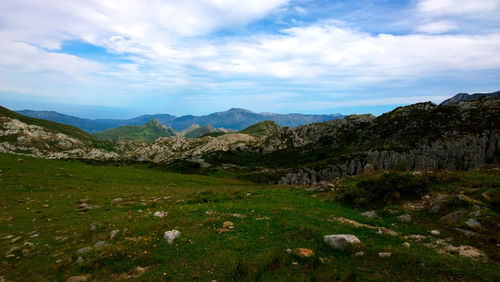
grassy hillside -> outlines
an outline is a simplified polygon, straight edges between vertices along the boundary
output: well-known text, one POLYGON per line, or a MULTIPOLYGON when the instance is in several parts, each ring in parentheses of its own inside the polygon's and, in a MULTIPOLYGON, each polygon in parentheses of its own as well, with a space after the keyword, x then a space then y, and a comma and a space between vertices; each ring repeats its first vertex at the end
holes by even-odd
POLYGON ((175 136, 175 132, 172 128, 164 126, 154 119, 145 124, 141 126, 130 125, 109 129, 105 131, 101 132, 93 133, 94 136, 100 139, 105 140, 109 140, 118 141, 120 140, 144 142, 152 142, 157 139, 161 137, 166 137, 175 136))
POLYGON ((266 136, 276 133, 279 130, 280 126, 274 122, 269 120, 267 120, 255 124, 240 131, 242 133, 243 133, 257 137, 266 136))
MULTIPOLYGON (((335 184, 335 188, 308 190, 302 187, 258 185, 218 176, 181 175, 137 166, 89 165, 76 161, 47 160, 25 157, 23 162, 18 162, 19 155, 0 154, 0 211, 0 251, 3 255, 0 267, 0 275, 10 281, 64 281, 71 276, 86 275, 91 279, 104 280, 134 279, 140 281, 157 281, 161 280, 184 281, 195 279, 225 281, 321 281, 344 280, 405 281, 412 280, 478 280, 499 281, 500 275, 498 268, 498 247, 495 240, 485 242, 484 237, 469 239, 459 235, 453 230, 457 226, 433 221, 438 215, 429 216, 426 211, 414 212, 396 203, 378 209, 379 217, 368 218, 360 215, 361 211, 331 200, 369 176, 362 178, 351 178, 335 184), (454 246, 465 244, 488 250, 489 260, 485 261, 461 257, 456 254, 439 254, 435 248, 426 246, 450 236, 454 246), (342 251, 331 248, 323 242, 323 236, 328 234, 353 234, 361 240, 360 244, 342 251), (300 258, 286 250, 306 247, 314 252, 313 258, 300 258), (178 229, 182 234, 170 246, 162 237, 166 230, 178 229), (378 234, 371 226, 381 226, 396 231, 397 235, 378 234), (409 223, 402 223, 395 217, 406 212, 412 213, 415 219, 409 223), (235 228, 223 233, 216 232, 227 221, 231 221, 235 228), (341 216, 367 225, 359 227, 345 221, 338 221, 341 216), (426 238, 419 242, 404 237, 413 234, 421 234, 426 238), (152 216, 156 211, 169 212, 163 219, 152 216), (85 254, 77 254, 77 250, 87 246, 93 248, 85 254), (106 241, 107 245, 99 249, 93 247, 99 241, 106 241), (392 256, 385 258, 379 257, 378 252, 390 252, 392 256), (430 229, 439 229, 442 235, 429 235, 430 229), (112 230, 120 230, 114 238, 109 237, 112 230), (91 230, 91 223, 96 223, 96 230, 91 230), (354 256, 362 250, 364 256, 354 256), (79 209, 84 203, 88 209, 79 209), (410 241, 411 247, 403 246, 410 241)), ((471 192, 467 195, 482 203, 480 219, 484 229, 493 232, 498 219, 497 211, 485 202, 480 193, 487 192, 490 198, 497 194, 500 177, 497 169, 439 176, 440 181, 428 187, 429 191, 448 193, 458 190, 471 192)), ((474 209, 471 204, 464 209, 474 209)))
POLYGON ((57 133, 62 133, 69 136, 81 141, 87 144, 99 144, 96 139, 86 132, 80 129, 73 126, 68 125, 54 122, 46 120, 34 118, 22 115, 15 112, 11 111, 6 108, 0 106, 0 116, 8 117, 14 119, 20 120, 20 121, 30 125, 35 125, 40 126, 57 133))

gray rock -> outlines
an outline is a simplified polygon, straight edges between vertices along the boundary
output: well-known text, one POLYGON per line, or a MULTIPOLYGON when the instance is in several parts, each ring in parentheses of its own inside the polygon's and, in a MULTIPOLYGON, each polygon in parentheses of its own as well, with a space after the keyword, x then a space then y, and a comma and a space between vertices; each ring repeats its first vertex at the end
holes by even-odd
POLYGON ((112 200, 111 203, 114 204, 124 201, 123 200, 122 198, 116 198, 112 200))
POLYGON ((470 219, 467 220, 466 225, 471 228, 476 228, 474 229, 482 227, 481 223, 478 220, 470 218, 470 219))
POLYGON ((167 242, 170 246, 176 238, 180 237, 181 233, 180 231, 174 229, 174 230, 167 231, 165 232, 163 238, 168 241, 167 242))
POLYGON ((467 212, 463 210, 459 210, 452 212, 440 218, 441 221, 450 222, 458 222, 464 218, 467 214, 467 212))
POLYGON ((92 231, 96 231, 97 229, 97 227, 98 223, 96 222, 97 223, 92 223, 90 226, 90 230, 92 231))
POLYGON ((412 220, 412 216, 409 214, 405 214, 398 216, 397 219, 402 222, 411 222, 412 220))
POLYGON ((74 276, 70 277, 65 281, 68 282, 79 282, 88 281, 89 277, 88 275, 81 275, 79 276, 74 276))
POLYGON ((371 218, 377 215, 377 214, 375 210, 370 210, 372 211, 367 211, 360 214, 365 217, 371 218))
POLYGON ((348 234, 338 234, 334 235, 328 235, 324 236, 324 242, 328 245, 334 248, 339 249, 345 249, 346 247, 354 244, 361 243, 361 242, 356 236, 348 234))
POLYGON ((21 247, 19 246, 14 246, 5 254, 8 255, 12 253, 21 249, 21 247))
POLYGON ((99 241, 94 244, 94 249, 96 249, 97 250, 102 248, 108 245, 105 241, 99 241))
POLYGON ((462 206, 467 206, 472 204, 473 203, 473 199, 467 196, 461 194, 459 195, 455 195, 453 198, 453 202, 455 205, 462 206))
POLYGON ((86 247, 85 247, 78 249, 76 253, 80 255, 83 254, 90 252, 92 249, 92 248, 88 246, 86 247))
POLYGON ((361 252, 356 252, 355 255, 355 257, 360 257, 364 256, 364 252, 360 251, 361 252))
POLYGON ((162 218, 166 216, 168 213, 169 212, 160 211, 158 211, 154 213, 154 217, 162 218))
POLYGON ((391 256, 393 254, 389 252, 379 252, 378 255, 380 258, 386 258, 391 256))
POLYGON ((459 232, 465 236, 469 238, 478 236, 480 235, 472 231, 465 229, 459 228, 455 228, 455 230, 459 232))
POLYGON ((78 264, 79 265, 83 264, 84 260, 80 255, 75 262, 75 264, 78 264))
POLYGON ((116 237, 116 235, 121 231, 119 230, 115 230, 111 231, 110 235, 110 239, 114 239, 112 238, 116 237))
POLYGON ((433 235, 440 235, 441 234, 439 230, 432 230, 429 232, 433 235))

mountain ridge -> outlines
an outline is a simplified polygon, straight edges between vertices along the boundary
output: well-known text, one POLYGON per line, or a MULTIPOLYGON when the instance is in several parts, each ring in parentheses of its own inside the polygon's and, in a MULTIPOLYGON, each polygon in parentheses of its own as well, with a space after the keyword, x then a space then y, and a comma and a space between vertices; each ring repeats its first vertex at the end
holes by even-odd
POLYGON ((171 127, 177 131, 181 131, 194 124, 198 124, 202 127, 210 125, 215 128, 222 128, 231 129, 239 131, 258 122, 266 120, 271 120, 282 126, 296 127, 297 126, 314 122, 319 122, 344 117, 340 114, 313 115, 307 114, 298 114, 294 113, 290 114, 260 113, 256 113, 242 108, 232 108, 226 111, 216 112, 203 116, 186 115, 178 117, 168 114, 163 114, 143 115, 129 119, 89 119, 63 114, 53 111, 45 111, 23 110, 15 111, 21 114, 32 117, 46 119, 52 121, 71 125, 79 128, 91 133, 102 131, 112 128, 128 125, 143 125, 153 118, 157 119, 160 123, 171 127))

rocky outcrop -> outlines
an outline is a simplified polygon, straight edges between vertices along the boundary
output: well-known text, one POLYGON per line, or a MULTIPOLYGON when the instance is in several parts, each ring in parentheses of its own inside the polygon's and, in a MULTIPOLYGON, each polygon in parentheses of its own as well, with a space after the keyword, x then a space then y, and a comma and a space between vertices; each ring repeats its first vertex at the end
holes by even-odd
POLYGON ((328 181, 337 178, 361 173, 367 164, 378 170, 386 170, 391 169, 400 164, 407 165, 410 170, 433 169, 459 169, 468 170, 477 168, 496 161, 500 161, 500 131, 486 131, 481 134, 473 135, 467 135, 453 140, 445 141, 440 140, 419 148, 405 151, 381 150, 366 151, 347 157, 335 164, 320 168, 300 169, 291 172, 282 177, 278 182, 280 184, 311 185, 324 180, 328 181))

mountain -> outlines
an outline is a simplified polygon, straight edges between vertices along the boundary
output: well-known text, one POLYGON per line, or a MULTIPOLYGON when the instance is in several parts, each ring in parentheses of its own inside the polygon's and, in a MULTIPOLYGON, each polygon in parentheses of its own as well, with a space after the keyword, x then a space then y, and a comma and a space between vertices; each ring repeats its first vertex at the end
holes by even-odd
POLYGON ((105 131, 93 133, 96 138, 104 140, 121 141, 151 142, 161 137, 168 137, 177 135, 172 128, 162 125, 157 119, 153 118, 145 124, 140 126, 132 125, 128 125, 120 127, 109 129, 105 131))
POLYGON ((142 125, 154 118, 163 124, 167 124, 176 119, 178 117, 166 114, 148 115, 144 115, 130 119, 126 119, 122 120, 118 119, 86 119, 63 114, 53 111, 21 110, 17 113, 31 117, 53 121, 70 125, 77 127, 91 133, 103 131, 112 128, 128 125, 142 125))
POLYGON ((86 132, 78 128, 68 125, 40 119, 25 116, 0 106, 0 152, 17 153, 48 157, 57 157, 56 155, 63 151, 72 150, 76 153, 77 151, 93 158, 98 158, 105 155, 110 146, 110 144, 98 140, 86 132))
POLYGON ((130 119, 121 120, 115 119, 87 119, 66 115, 51 111, 42 111, 24 110, 18 111, 18 113, 32 117, 63 123, 75 126, 89 132, 97 132, 116 127, 127 125, 142 125, 153 118, 157 120, 162 124, 172 127, 174 130, 179 131, 183 130, 194 124, 198 124, 202 127, 210 125, 215 128, 223 128, 237 130, 241 130, 255 123, 266 120, 273 120, 281 126, 286 126, 293 127, 314 122, 319 122, 344 117, 340 114, 322 115, 286 114, 262 113, 256 113, 244 109, 234 108, 227 111, 213 113, 208 115, 200 116, 187 115, 179 117, 166 114, 145 115, 130 119))
POLYGON ((496 91, 498 92, 488 93, 476 93, 474 94, 460 93, 442 102, 440 105, 448 105, 459 102, 473 100, 478 99, 482 97, 495 98, 500 98, 500 91, 496 91))
POLYGON ((268 136, 276 133, 280 130, 280 126, 274 122, 269 120, 267 120, 255 124, 251 126, 246 128, 239 133, 242 133, 247 134, 255 137, 268 136))

